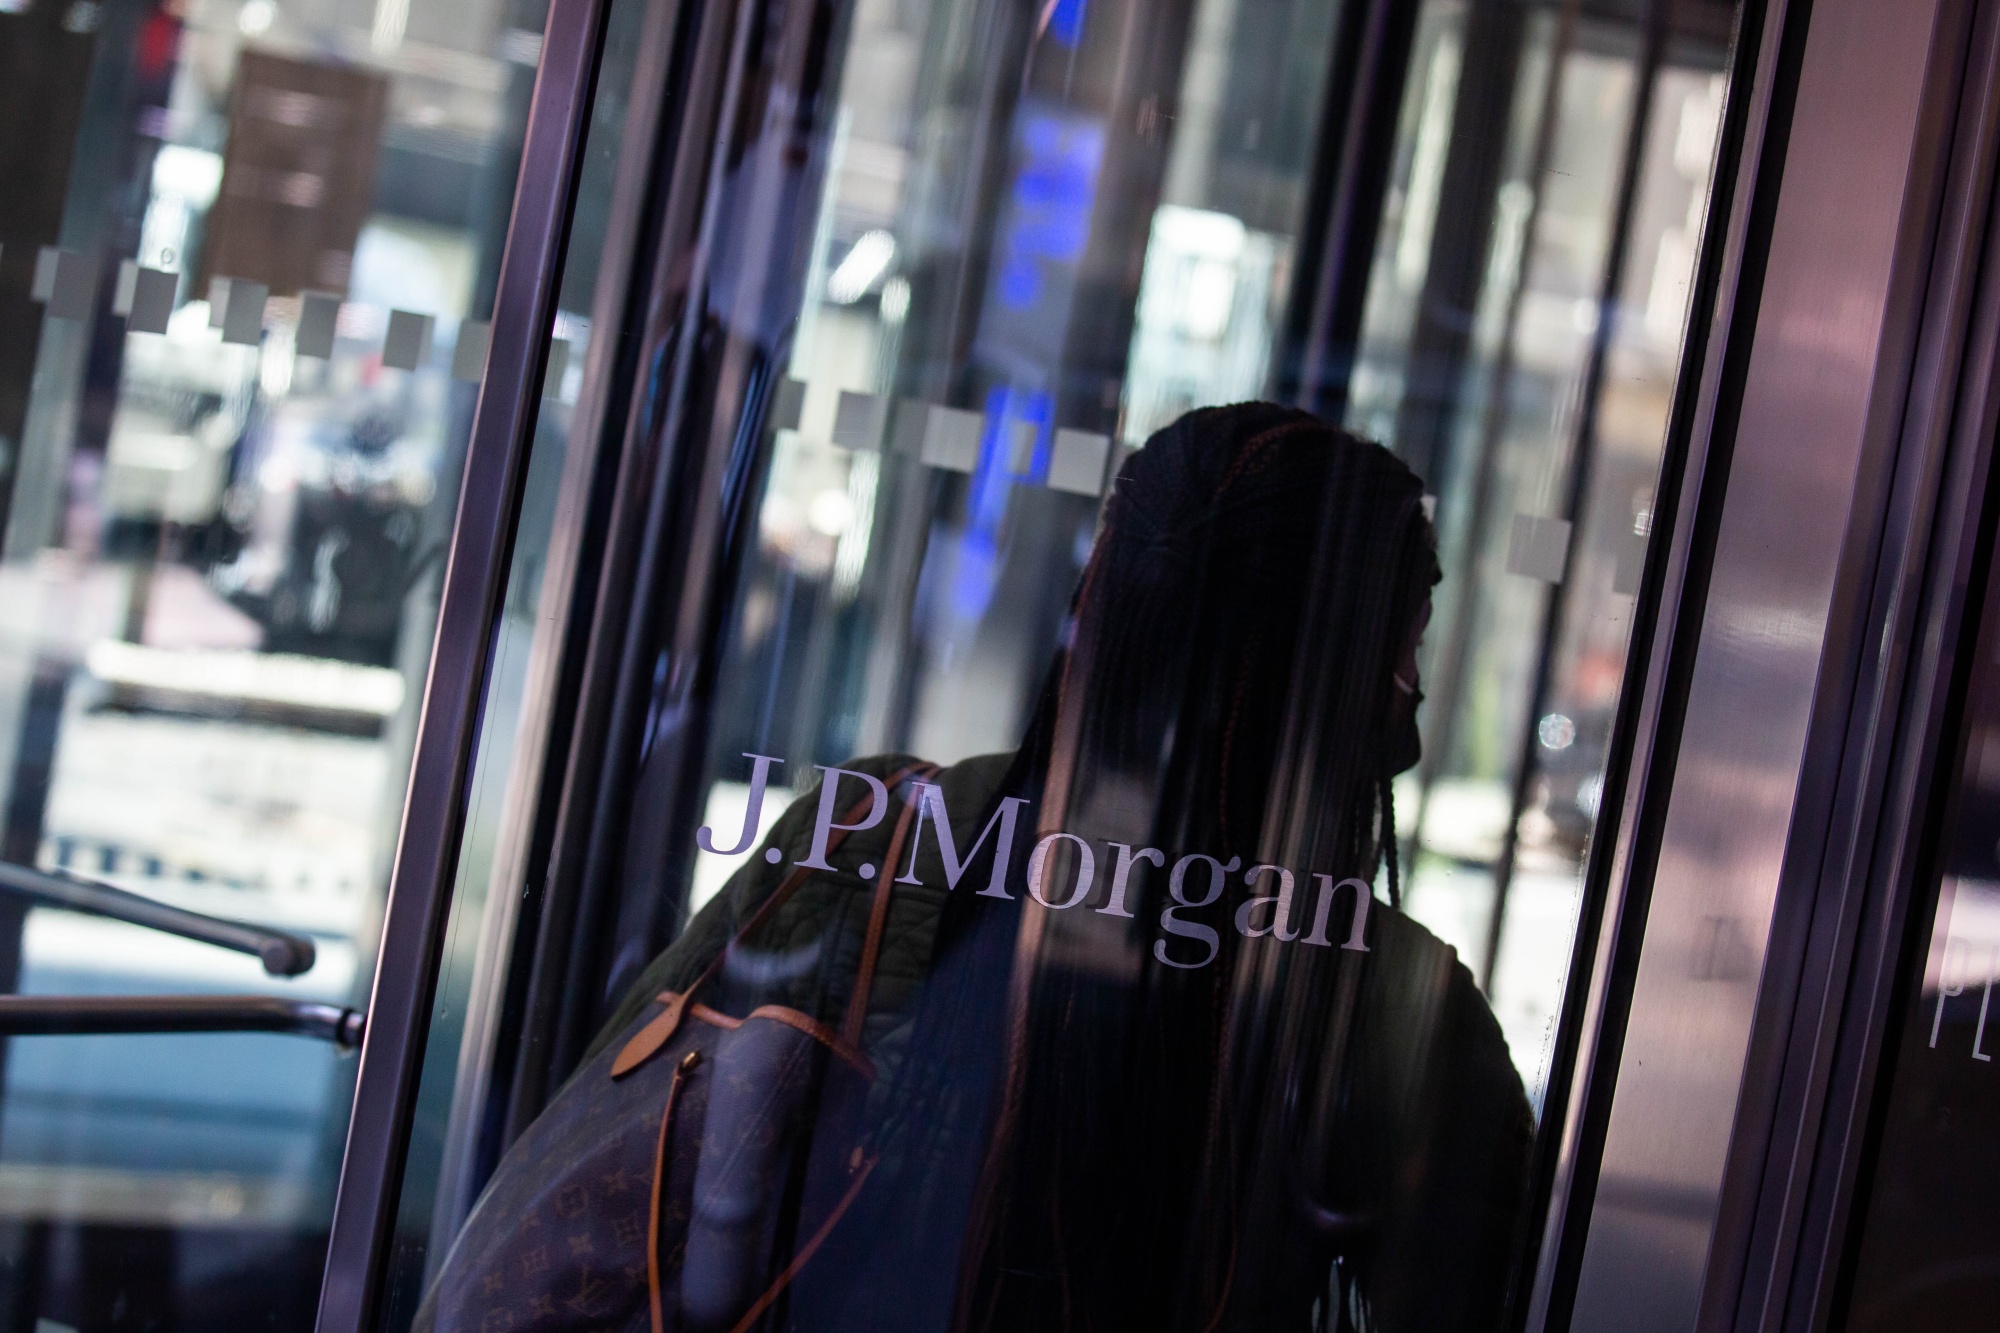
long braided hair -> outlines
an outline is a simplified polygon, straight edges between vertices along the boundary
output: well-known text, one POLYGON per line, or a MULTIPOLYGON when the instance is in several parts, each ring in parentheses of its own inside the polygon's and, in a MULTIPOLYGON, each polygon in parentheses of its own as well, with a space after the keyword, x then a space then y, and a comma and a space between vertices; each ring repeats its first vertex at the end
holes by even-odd
MULTIPOLYGON (((1419 480, 1391 454, 1304 413, 1266 403, 1194 411, 1157 434, 1122 468, 1075 599, 1069 646, 1056 664, 1016 766, 1015 789, 1039 799, 1039 830, 1163 850, 1167 861, 1195 851, 1244 869, 1261 862, 1370 880, 1386 858, 1392 899, 1398 889, 1390 779, 1417 760, 1413 707, 1398 707, 1395 668, 1439 571, 1419 480)), ((1044 1326, 1198 1328, 1246 1299, 1228 1255, 1233 1227, 1235 1085, 1257 1054, 1235 1049, 1255 993, 1243 981, 1268 956, 1228 927, 1224 908, 1211 962, 1194 968, 1155 951, 1167 877, 1140 869, 1129 899, 1130 921, 1023 903, 1013 955, 1004 1093, 984 1174, 958 1325, 980 1331, 1044 1326), (1175 1279, 1133 1284, 1132 1275, 1166 1271, 1175 1279)), ((1267 1312, 1296 1302, 1288 1294, 1256 1299, 1267 1312)))
POLYGON ((1295 410, 1256 403, 1194 411, 1156 434, 1124 467, 1106 507, 1104 524, 1076 594, 1072 646, 1056 668, 1061 680, 1029 730, 1052 733, 1044 808, 1061 806, 1065 829, 1101 824, 1221 856, 1284 849, 1324 869, 1371 878, 1379 859, 1394 860, 1389 779, 1417 759, 1412 717, 1396 708, 1395 664, 1439 570, 1419 480, 1388 451, 1295 410))

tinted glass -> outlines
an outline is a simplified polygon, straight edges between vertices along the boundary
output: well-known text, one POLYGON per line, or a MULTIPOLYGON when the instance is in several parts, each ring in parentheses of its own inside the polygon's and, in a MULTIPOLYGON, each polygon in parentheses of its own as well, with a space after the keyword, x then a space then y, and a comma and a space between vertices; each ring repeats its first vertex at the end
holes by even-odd
POLYGON ((717 7, 675 30, 672 69, 716 103, 681 123, 679 205, 702 222, 663 232, 650 308, 627 324, 645 374, 613 425, 623 451, 592 654, 609 724, 547 769, 506 768, 506 716, 488 723, 477 783, 491 792, 543 789, 554 852, 455 900, 464 1017, 440 1000, 422 1098, 441 1134, 405 1178, 392 1318, 426 1328, 556 1328, 590 1320, 695 1328, 1195 1327, 1494 1328, 1515 1309, 1531 1234, 1533 1163, 1707 205, 1733 9, 1489 3, 1349 8, 1322 0, 1211 0, 1166 10, 1111 1, 868 0, 853 7, 717 7))
MULTIPOLYGON (((0 899, 0 988, 44 996, 250 994, 363 1006, 429 652, 435 607, 544 18, 541 0, 16 0, 0 8, 0 692, 0 852, 9 867, 89 878, 173 907, 302 935, 314 954, 305 972, 119 920, 37 906, 17 873, 0 899)), ((27 1329, 310 1327, 353 1079, 352 1060, 326 1039, 236 1034, 20 1037, 7 1041, 0 1111, 0 1326, 27 1329)))
POLYGON ((1901 1018, 1885 1066, 1885 1107, 1874 1158, 1861 1195, 1864 1212, 1844 1326, 1856 1330, 1927 1329, 1944 1333, 1991 1328, 2000 1314, 2000 1076, 1994 1069, 2000 1014, 1991 1001, 2000 977, 2000 665, 1999 581, 1988 575, 1988 604, 1978 629, 1967 700, 1950 771, 1940 794, 1945 810, 1937 865, 1912 916, 1912 945, 1901 1018))

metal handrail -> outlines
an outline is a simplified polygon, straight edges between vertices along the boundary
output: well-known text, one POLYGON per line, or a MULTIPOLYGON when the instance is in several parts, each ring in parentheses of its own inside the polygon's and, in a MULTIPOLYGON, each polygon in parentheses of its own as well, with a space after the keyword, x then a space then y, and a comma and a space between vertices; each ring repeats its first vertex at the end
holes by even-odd
POLYGON ((317 956, 312 940, 305 936, 228 920, 166 905, 149 898, 66 872, 38 870, 10 862, 0 862, 0 890, 45 907, 52 907, 114 919, 258 957, 266 973, 276 976, 297 976, 311 969, 317 956))
POLYGON ((327 1003, 256 995, 53 996, 7 996, 0 996, 0 1037, 139 1033, 262 1032, 293 1034, 328 1040, 347 1050, 359 1045, 365 1026, 365 1014, 352 1008, 327 1003))

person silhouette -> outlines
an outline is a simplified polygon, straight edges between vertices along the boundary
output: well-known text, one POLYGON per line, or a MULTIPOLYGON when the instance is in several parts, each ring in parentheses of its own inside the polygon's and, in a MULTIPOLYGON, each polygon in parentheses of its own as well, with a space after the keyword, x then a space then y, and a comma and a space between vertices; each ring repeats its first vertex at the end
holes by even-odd
MULTIPOLYGON (((609 1070, 638 1068, 685 1036, 690 1003, 724 1024, 775 1011, 868 1076, 865 1086, 764 1072, 735 1078, 758 1111, 760 1156, 710 1099, 700 1131, 659 1124, 646 1289, 652 1327, 993 1333, 1052 1328, 1482 1330, 1503 1324, 1526 1217, 1533 1118, 1496 1021, 1453 951, 1402 913, 1391 780, 1419 758, 1417 652, 1439 571, 1420 481, 1388 451, 1293 409, 1258 403, 1193 411, 1153 436, 1121 469, 1021 746, 936 769, 907 754, 848 761, 790 806, 741 869, 633 986, 554 1105, 505 1158, 428 1297, 421 1327, 479 1328, 477 1290, 518 1258, 552 1189, 579 1170, 562 1147, 613 1093, 609 1070), (735 1200, 734 1248, 713 1242, 724 1199, 735 1200)), ((757 802, 773 760, 755 758, 757 802)), ((753 1065, 715 1055, 716 1076, 753 1065)))

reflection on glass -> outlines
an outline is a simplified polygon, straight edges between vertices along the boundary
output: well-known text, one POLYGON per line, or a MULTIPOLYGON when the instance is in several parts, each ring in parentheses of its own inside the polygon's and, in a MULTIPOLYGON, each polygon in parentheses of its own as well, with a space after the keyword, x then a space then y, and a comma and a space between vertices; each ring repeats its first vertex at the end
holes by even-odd
POLYGON ((1422 765, 1402 780, 1398 801, 1411 854, 1411 912, 1460 950, 1487 990, 1538 1108, 1547 1078, 1629 637, 1721 112, 1729 18, 1722 6, 1681 12, 1668 30, 1643 31, 1563 6, 1501 14, 1501 7, 1425 6, 1349 403, 1349 425, 1392 444, 1426 479, 1436 500, 1444 578, 1424 664, 1433 683, 1422 765))
MULTIPOLYGON (((786 1326, 810 1330, 1049 1326, 1494 1328, 1526 1198, 1532 1116, 1497 1024, 1450 948, 1398 912, 1390 780, 1418 757, 1416 651, 1438 573, 1419 480, 1384 450, 1335 433, 1307 414, 1260 405, 1193 413, 1155 436, 1120 473, 1075 596, 1068 643, 1048 670, 1019 747, 941 767, 905 754, 830 767, 634 987, 578 1074, 510 1152, 447 1258, 417 1327, 469 1331, 508 1311, 568 1302, 578 1317, 621 1325, 658 1310, 677 1328, 745 1327, 782 1299, 786 1326), (1389 903, 1374 903, 1371 883, 1386 864, 1389 903)), ((700 834, 710 851, 750 852, 775 763, 756 758, 741 820, 700 834)))
MULTIPOLYGON (((1117 1, 866 0, 821 51, 800 27, 747 28, 732 56, 744 74, 699 201, 712 240, 674 257, 662 302, 687 304, 646 354, 673 397, 637 392, 624 445, 673 483, 632 538, 677 551, 676 582, 642 586, 590 829, 593 907, 561 959, 461 896, 453 930, 532 973, 494 984, 571 995, 587 1018, 544 1082, 506 1102, 506 1132, 444 1130, 412 1151, 399 1239, 421 1281, 394 1296, 396 1327, 428 1292, 419 1322, 442 1330, 540 1306, 666 1326, 1491 1328, 1508 1316, 1532 1224, 1524 1213, 1726 89, 1733 5, 1663 7, 1642 25, 1594 6, 1433 1, 1367 73, 1389 80, 1392 142, 1344 141, 1343 9, 1329 0, 1202 0, 1172 14, 1117 1), (1343 265, 1366 280, 1319 379, 1348 435, 1268 406, 1320 296, 1316 274, 1343 265), (1358 255, 1328 211, 1379 196, 1358 255), (435 1205, 428 1173, 471 1162, 435 1205), (1423 551, 1422 597, 1397 562, 1423 551), (563 1249, 537 1250, 528 1232, 562 1230, 563 1249)), ((423 1094, 453 1125, 502 1122, 499 1086, 524 1055, 440 1008, 423 1094)))
POLYGON ((576 514, 558 514, 590 480, 590 439, 579 444, 575 430, 586 365, 606 353, 592 338, 592 298, 602 254, 605 218, 621 153, 635 63, 653 35, 640 29, 649 11, 642 3, 612 5, 581 172, 577 226, 557 288, 542 402, 536 419, 483 708, 486 720, 474 757, 466 826, 456 871, 408 1151, 413 1165, 402 1183, 387 1264, 383 1318, 392 1327, 408 1321, 443 1252, 427 1245, 430 1233, 454 1231, 480 1186, 490 1100, 504 1094, 504 1074, 488 1058, 498 1040, 508 946, 521 929, 524 835, 546 738, 547 714, 536 710, 556 663, 566 575, 552 566, 574 556, 576 514))
POLYGON ((2000 1165, 2000 1082, 1994 1058, 2000 1047, 2000 1007, 1991 1002, 2000 977, 2000 687, 1993 664, 2000 627, 2000 583, 1989 572, 1984 613, 1965 655, 1974 665, 1953 755, 1956 765, 1937 785, 1945 816, 1927 891, 1913 906, 1908 927, 1918 945, 1904 983, 1903 1010, 1885 1050, 1882 1125, 1857 1198, 1862 1216, 1842 1326, 1859 1333, 1918 1328, 1954 1333, 1990 1328, 2000 1316, 2000 1206, 1992 1188, 2000 1165))
MULTIPOLYGON (((295 980, 266 976, 251 958, 101 918, 0 903, 0 987, 44 994, 276 993, 356 1005, 364 1003, 455 497, 541 26, 541 5, 458 0, 304 3, 290 0, 32 0, 0 11, 0 126, 11 152, 0 236, 0 802, 7 862, 90 876, 177 906, 311 935, 318 962, 295 980)), ((10 1327, 307 1327, 312 1320, 353 1069, 331 1045, 272 1035, 19 1038, 7 1044, 0 1130, 0 1322, 10 1327)))

